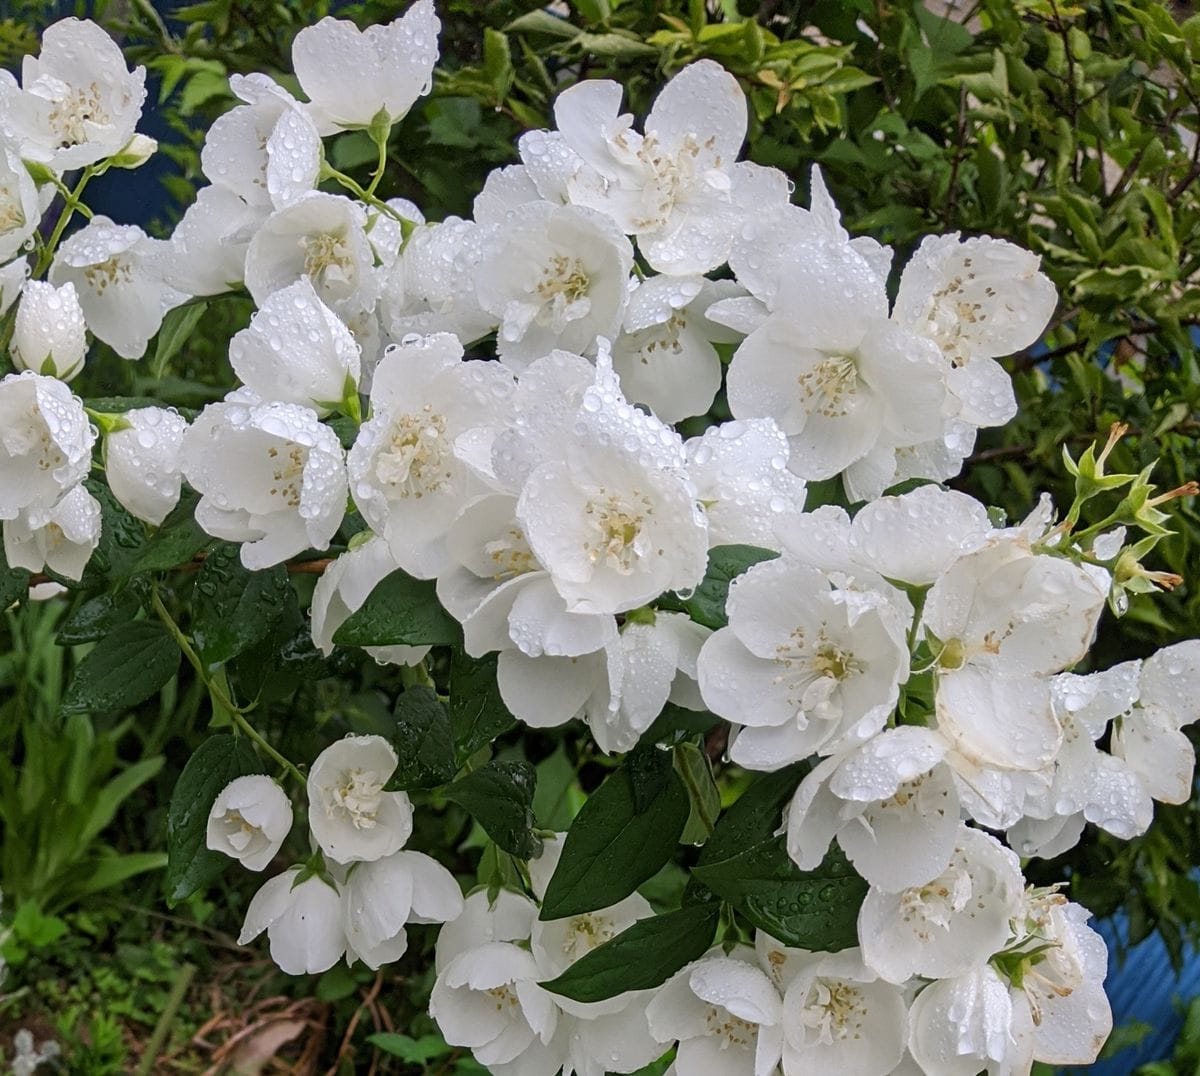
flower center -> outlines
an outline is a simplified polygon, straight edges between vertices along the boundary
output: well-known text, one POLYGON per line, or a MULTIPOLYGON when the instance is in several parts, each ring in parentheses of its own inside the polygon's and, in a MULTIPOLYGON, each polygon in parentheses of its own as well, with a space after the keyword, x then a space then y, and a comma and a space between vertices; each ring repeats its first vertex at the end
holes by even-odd
MULTIPOLYGON (((804 627, 796 627, 787 641, 777 646, 775 660, 782 668, 772 681, 778 685, 787 685, 789 690, 789 702, 798 712, 807 712, 818 708, 829 700, 836 688, 846 679, 863 673, 864 665, 853 653, 844 649, 831 639, 827 625, 823 623, 816 633, 816 640, 810 640, 804 627)), ((841 715, 831 711, 827 716, 834 718, 841 715)), ((805 727, 807 720, 802 720, 800 727, 805 727)))
POLYGON ((993 287, 976 282, 976 274, 972 269, 972 258, 963 258, 963 272, 955 276, 931 297, 925 332, 935 340, 954 368, 964 367, 970 357, 970 341, 971 327, 985 322, 988 317, 984 303, 979 299, 994 300, 996 292, 993 287))
POLYGON ((251 843, 259 832, 259 828, 248 822, 237 809, 229 809, 222 815, 221 822, 225 829, 225 836, 231 846, 238 852, 244 851, 251 843))
POLYGON ((759 1026, 732 1014, 723 1007, 710 1006, 706 1013, 706 1034, 720 1040, 719 1044, 722 1049, 732 1047, 749 1048, 754 1046, 759 1026))
POLYGON ((484 553, 495 567, 492 578, 497 581, 538 570, 539 566, 531 550, 523 533, 519 527, 511 526, 501 537, 488 542, 483 547, 484 553))
POLYGON ((114 286, 122 283, 127 284, 132 281, 132 266, 129 260, 120 255, 114 255, 105 261, 88 267, 83 272, 88 285, 101 296, 108 286, 114 286))
POLYGON ((88 138, 87 124, 105 125, 111 121, 102 106, 100 90, 95 82, 85 88, 79 87, 70 89, 54 103, 49 116, 50 127, 58 137, 60 149, 86 142, 88 138))
POLYGON ((356 769, 343 772, 340 781, 331 790, 327 813, 330 817, 336 817, 339 812, 345 812, 356 829, 373 829, 377 823, 376 818, 383 792, 383 782, 375 772, 356 769))
POLYGON ((797 380, 808 410, 832 418, 843 417, 849 412, 849 399, 855 394, 859 382, 856 357, 849 355, 832 355, 824 358, 799 376, 797 380))
POLYGON ((298 509, 300 505, 303 474, 307 453, 301 445, 291 444, 281 458, 279 447, 269 446, 266 451, 268 458, 273 461, 272 476, 274 484, 269 491, 271 496, 281 498, 289 508, 298 509))
POLYGON ((948 929, 954 915, 966 907, 971 897, 973 888, 970 873, 960 866, 952 865, 936 879, 924 885, 907 889, 901 896, 900 904, 903 920, 913 928, 922 940, 929 941, 933 935, 924 927, 937 926, 944 930, 948 929))
POLYGON ((543 268, 541 276, 536 286, 536 292, 543 304, 535 317, 537 322, 557 333, 563 331, 570 322, 587 315, 590 310, 589 290, 591 282, 584 265, 580 259, 556 253, 543 268))
POLYGON ((636 489, 628 500, 600 489, 598 499, 589 501, 585 509, 588 524, 589 536, 585 546, 589 560, 594 564, 604 564, 622 575, 631 575, 642 552, 638 539, 648 518, 653 515, 653 508, 650 501, 636 489))
POLYGON ((445 434, 447 423, 443 415, 433 413, 431 405, 426 404, 421 412, 399 415, 393 421, 390 440, 379 454, 375 464, 375 474, 380 482, 395 489, 399 497, 419 499, 442 488, 443 484, 452 480, 449 447, 445 434))
POLYGON ((827 1045, 849 1038, 861 1038, 862 1029, 867 1011, 861 991, 853 984, 842 980, 817 978, 810 987, 805 1004, 800 1014, 800 1021, 805 1030, 805 1040, 808 1045, 818 1044, 827 1045))
POLYGON ((614 937, 617 932, 614 924, 606 918, 591 914, 585 914, 574 917, 569 921, 562 948, 565 954, 573 960, 577 959, 614 937))
POLYGON ((350 246, 343 235, 332 233, 320 233, 303 237, 302 242, 304 253, 304 272, 318 287, 333 284, 348 285, 352 283, 354 263, 350 246))
POLYGON ((508 984, 492 987, 485 992, 493 999, 497 1011, 501 1012, 506 1008, 511 1009, 519 1006, 519 1000, 514 992, 508 984))
POLYGON ((26 222, 25 215, 15 189, 15 184, 11 187, 0 188, 0 234, 16 230, 24 226, 26 222))

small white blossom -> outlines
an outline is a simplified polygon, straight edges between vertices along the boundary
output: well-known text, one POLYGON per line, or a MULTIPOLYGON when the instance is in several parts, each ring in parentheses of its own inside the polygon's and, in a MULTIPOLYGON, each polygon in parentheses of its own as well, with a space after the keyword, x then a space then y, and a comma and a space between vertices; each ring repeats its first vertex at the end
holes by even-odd
POLYGON ((121 417, 126 425, 106 435, 104 443, 105 472, 111 492, 132 515, 154 526, 159 526, 179 501, 182 481, 182 452, 187 423, 174 409, 147 407, 124 412, 121 417))
POLYGON ((70 171, 117 154, 132 140, 145 98, 145 67, 129 72, 121 50, 108 34, 92 21, 66 17, 43 31, 40 55, 24 57, 21 90, 10 77, 0 85, 0 113, 5 133, 19 141, 21 157, 42 162, 58 172, 70 171))
POLYGON ((518 372, 555 348, 586 354, 594 348, 597 336, 612 338, 618 333, 627 298, 627 284, 634 257, 629 241, 607 217, 590 209, 536 202, 519 207, 493 229, 475 273, 475 287, 480 306, 499 322, 497 348, 501 360, 518 372))
POLYGON ((179 291, 195 296, 217 295, 238 287, 244 279, 246 254, 252 237, 269 211, 249 205, 236 193, 223 186, 214 184, 200 189, 195 202, 187 209, 170 236, 170 254, 164 258, 163 273, 166 283, 179 291))
POLYGON ((327 17, 297 33, 292 46, 292 59, 297 78, 311 101, 311 113, 325 135, 339 129, 368 127, 378 112, 386 113, 390 124, 402 119, 419 97, 429 92, 438 52, 437 37, 441 27, 432 0, 418 0, 404 15, 387 24, 361 31, 351 22, 327 17))
POLYGON ((704 700, 712 711, 744 726, 734 743, 731 758, 754 769, 777 769, 814 753, 836 750, 839 742, 858 743, 882 729, 898 698, 899 686, 908 676, 909 656, 904 634, 906 627, 893 603, 882 592, 838 588, 823 572, 787 557, 754 565, 731 584, 727 606, 729 625, 717 631, 705 645, 699 658, 699 683, 704 700))
POLYGON ((51 283, 30 280, 23 289, 17 311, 11 345, 13 362, 19 371, 25 368, 70 382, 82 369, 87 349, 84 315, 73 284, 68 283, 57 288, 51 283))
POLYGON ((314 837, 324 852, 339 863, 371 862, 393 854, 403 847, 412 831, 412 806, 405 792, 388 792, 383 789, 399 763, 395 751, 383 737, 375 735, 358 736, 349 735, 334 743, 319 755, 310 769, 307 785, 309 803, 308 820, 314 837))
POLYGON ((323 416, 336 409, 346 396, 356 392, 360 371, 360 349, 343 321, 320 300, 307 277, 267 296, 247 327, 236 334, 229 343, 229 359, 235 375, 260 398, 306 405, 323 416))
POLYGON ((356 957, 373 970, 399 959, 407 949, 406 923, 443 923, 456 919, 463 911, 463 899, 457 882, 447 869, 429 856, 415 851, 398 851, 379 859, 355 864, 342 888, 342 920, 350 957, 356 957))
POLYGON ((0 315, 5 314, 16 300, 21 292, 29 274, 29 264, 27 259, 19 258, 5 265, 0 266, 0 315))
POLYGON ((184 435, 182 447, 183 475, 202 496, 196 511, 197 522, 213 536, 242 543, 241 560, 251 570, 269 567, 308 549, 326 549, 344 516, 346 495, 344 453, 333 430, 321 424, 314 411, 294 404, 226 402, 208 405, 184 435))
POLYGON ((371 529, 386 540, 399 566, 422 579, 437 576, 447 565, 446 536, 457 513, 467 502, 488 490, 483 476, 490 470, 492 427, 503 424, 514 386, 512 375, 497 363, 463 360, 461 343, 449 333, 441 333, 389 347, 373 376, 370 419, 362 425, 348 458, 351 494, 371 529))
POLYGON ((60 245, 49 273, 53 284, 73 283, 89 329, 124 358, 135 359, 143 355, 150 339, 158 332, 167 311, 183 303, 188 297, 166 283, 163 266, 172 247, 165 241, 151 239, 137 225, 118 225, 99 213, 60 245))
POLYGON ((36 572, 46 568, 73 580, 79 580, 90 557, 99 542, 101 527, 101 509, 98 501, 81 484, 73 486, 50 508, 32 508, 3 523, 3 538, 6 558, 10 566, 36 572))
POLYGON ((238 943, 245 946, 266 930, 269 940, 271 957, 281 970, 292 975, 321 973, 332 967, 346 953, 346 940, 341 926, 339 892, 333 885, 315 874, 300 882, 301 868, 294 867, 267 881, 250 901, 238 943))
MULTIPOLYGON (((38 227, 41 217, 42 206, 33 180, 21 159, 15 144, 0 136, 0 263, 19 255, 38 227)), ((6 98, 0 90, 0 108, 6 98)))
POLYGON ((90 471, 92 449, 97 436, 78 398, 58 379, 26 371, 0 378, 0 519, 10 520, 26 509, 49 509, 67 489, 79 483, 90 471))
POLYGON ((246 869, 257 872, 266 868, 277 853, 291 828, 293 815, 290 801, 278 784, 264 774, 237 777, 221 790, 210 811, 206 828, 206 847, 238 860, 246 869))

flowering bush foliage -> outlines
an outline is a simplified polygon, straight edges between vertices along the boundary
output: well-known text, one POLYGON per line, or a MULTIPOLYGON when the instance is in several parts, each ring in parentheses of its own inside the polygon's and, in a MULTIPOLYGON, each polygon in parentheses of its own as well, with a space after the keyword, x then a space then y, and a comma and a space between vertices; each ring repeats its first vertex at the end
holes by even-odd
POLYGON ((981 430, 1011 421, 1018 403, 1000 359, 1036 344, 1058 298, 1036 256, 1003 239, 930 235, 889 283, 893 250, 847 230, 817 168, 803 209, 783 171, 739 159, 749 116, 741 83, 712 58, 684 65, 641 119, 623 112, 619 83, 586 79, 557 95, 553 128, 522 135, 518 163, 491 172, 470 217, 428 221, 412 201, 379 198, 391 129, 430 87, 440 26, 431 0, 419 0, 398 20, 365 31, 329 17, 297 34, 291 56, 302 99, 262 73, 229 79, 240 103, 211 126, 200 158, 208 183, 167 240, 89 211, 83 194, 96 175, 145 163, 156 147, 137 131, 145 80, 97 25, 68 18, 50 27, 18 79, 0 78, 0 296, 13 371, 0 381, 0 485, 5 603, 45 586, 92 592, 74 639, 97 640, 66 691, 68 711, 119 712, 157 692, 187 659, 209 696, 215 733, 189 758, 170 800, 167 892, 174 903, 205 889, 231 860, 268 877, 245 909, 242 945, 265 933, 273 961, 287 974, 322 973, 344 959, 375 969, 405 957, 412 924, 439 924, 429 1011, 445 1039, 497 1074, 636 1072, 672 1051, 674 1072, 967 1076, 1093 1061, 1111 1029, 1104 944, 1060 887, 1027 885, 1021 862, 1073 848, 1089 823, 1125 840, 1146 832, 1156 802, 1185 803, 1191 790, 1200 642, 1177 642, 1148 658, 1081 675, 1100 617, 1180 579, 1146 565, 1169 526, 1164 505, 1198 491, 1108 469, 1123 429, 1063 462, 1075 482, 1070 505, 1043 498, 1017 521, 950 487, 981 430), (228 341, 229 391, 189 414, 153 398, 80 399, 68 385, 87 368, 89 334, 129 361, 178 351, 213 296, 246 291, 255 313, 228 341), (314 720, 310 756, 289 758, 255 720, 270 675, 323 678, 351 647, 401 672, 394 717, 338 737, 314 720), (538 825, 535 768, 492 743, 515 728, 548 730, 580 720, 608 775, 563 826, 538 825), (464 890, 437 854, 406 845, 449 802, 477 823, 478 885, 464 890), (378 162, 366 185, 329 163, 324 140, 349 130, 368 138, 378 162), (676 860, 689 870, 674 902, 657 906, 638 891, 676 860), (736 798, 716 787, 714 762, 740 773, 736 798), (306 620, 290 578, 314 577, 306 620))

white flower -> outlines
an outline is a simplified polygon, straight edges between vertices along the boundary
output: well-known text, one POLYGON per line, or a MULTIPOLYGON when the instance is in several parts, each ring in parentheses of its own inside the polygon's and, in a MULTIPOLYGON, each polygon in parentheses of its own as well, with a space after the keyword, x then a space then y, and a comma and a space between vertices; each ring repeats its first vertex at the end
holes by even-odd
POLYGON ((898 700, 899 686, 908 677, 909 659, 904 623, 891 599, 879 592, 837 588, 824 573, 788 557, 756 564, 731 583, 727 605, 729 625, 715 633, 701 651, 698 670, 701 693, 710 710, 744 726, 732 747, 731 758, 752 769, 776 769, 816 752, 836 751, 839 742, 858 743, 881 729, 898 700))
POLYGON ((247 204, 239 195, 223 186, 214 184, 200 189, 194 203, 187 209, 170 236, 170 254, 164 259, 163 274, 167 284, 185 293, 196 296, 217 295, 238 287, 243 280, 246 254, 252 237, 267 214, 267 210, 247 204))
POLYGON ((584 391, 571 439, 557 448, 558 456, 535 467, 524 481, 516 513, 531 550, 550 573, 555 586, 573 612, 615 613, 637 608, 668 590, 687 590, 701 581, 707 561, 707 526, 685 472, 686 457, 680 437, 653 417, 634 409, 621 397, 607 354, 599 355, 595 383, 584 391))
POLYGON ((537 202, 518 207, 493 229, 475 273, 475 289, 481 307, 499 321, 497 348, 501 360, 518 372, 555 348, 581 353, 593 350, 597 336, 613 338, 619 330, 627 296, 627 282, 633 265, 633 249, 618 228, 604 215, 586 208, 537 202))
POLYGON ((456 515, 467 502, 488 490, 482 476, 490 470, 492 426, 503 425, 514 385, 512 375, 496 362, 462 361, 462 345, 449 333, 411 340, 388 349, 373 376, 371 400, 372 417, 362 425, 348 458, 351 495, 370 527, 387 541, 399 566, 423 579, 436 576, 449 564, 445 538, 456 515))
POLYGON ((307 783, 309 804, 308 819, 314 837, 324 852, 339 863, 371 862, 393 854, 404 845, 412 831, 412 806, 405 792, 385 792, 384 787, 399 763, 395 751, 383 737, 375 735, 358 736, 348 735, 324 750, 312 764, 307 783))
POLYGON ((463 910, 463 899, 457 881, 447 869, 429 856, 415 851, 399 851, 374 861, 357 863, 350 872, 342 888, 342 918, 349 954, 373 969, 399 959, 407 949, 406 923, 444 923, 457 918, 463 910))
POLYGON ((148 342, 160 328, 165 312, 186 301, 187 296, 165 283, 164 266, 171 244, 150 238, 137 225, 116 225, 107 217, 97 214, 84 227, 60 244, 50 271, 50 280, 56 284, 73 283, 89 329, 124 358, 137 359, 145 352, 148 342))
POLYGON ((1109 588, 1090 572, 1059 557, 1032 553, 1027 535, 1002 531, 981 548, 960 558, 934 583, 927 596, 923 616, 924 629, 937 639, 939 667, 935 677, 937 725, 965 757, 979 764, 1013 770, 1036 770, 1051 760, 1062 742, 1062 731, 1052 711, 1048 677, 1079 661, 1090 643, 1109 588))
POLYGON ((623 332, 613 343, 613 363, 626 398, 647 405, 664 422, 671 423, 708 412, 722 383, 722 365, 714 343, 736 343, 742 334, 707 320, 705 310, 723 297, 742 293, 742 288, 730 281, 710 281, 702 277, 653 276, 633 287, 623 322, 623 332))
POLYGON ((267 297, 246 328, 237 333, 229 343, 229 358, 235 374, 251 391, 262 398, 309 406, 323 416, 336 409, 347 396, 356 392, 360 371, 360 350, 348 328, 318 297, 309 279, 303 278, 267 297))
POLYGON ((772 417, 791 441, 791 469, 808 480, 826 479, 844 471, 847 493, 856 501, 876 497, 895 480, 895 448, 928 440, 930 430, 940 430, 945 393, 937 350, 930 342, 886 321, 886 297, 882 283, 871 277, 865 294, 841 286, 843 268, 816 257, 792 282, 787 313, 774 314, 739 346, 729 367, 727 385, 730 408, 735 418, 772 417))
POLYGON ((21 292, 29 274, 29 264, 27 259, 19 258, 5 265, 0 266, 0 315, 4 315, 16 300, 21 292))
POLYGON ((321 424, 313 411, 295 404, 226 402, 208 405, 184 435, 182 447, 183 475, 202 496, 196 511, 197 522, 213 536, 242 543, 241 560, 253 571, 277 564, 309 548, 326 549, 344 516, 346 495, 344 453, 333 430, 321 424))
MULTIPOLYGON (((38 227, 41 217, 41 206, 37 189, 14 144, 0 136, 0 262, 8 261, 19 254, 38 227)), ((6 99, 0 90, 0 107, 6 99)))
MULTIPOLYGON (((757 166, 735 163, 748 127, 746 99, 735 78, 712 60, 703 60, 686 67, 663 88, 645 122, 643 135, 632 130, 632 116, 618 115, 623 90, 617 82, 585 79, 561 94, 555 104, 556 125, 570 147, 588 165, 568 181, 571 202, 596 208, 610 216, 627 234, 636 235, 641 252, 656 271, 678 275, 704 273, 724 263, 749 199, 738 188, 756 180, 757 166)), ((786 203, 786 187, 779 183, 779 205, 786 203)))
POLYGON ((788 855, 805 871, 818 867, 835 837, 859 874, 877 888, 891 893, 926 884, 944 871, 950 861, 958 834, 959 800, 952 771, 944 762, 949 747, 936 731, 914 726, 901 726, 881 733, 850 752, 821 761, 801 782, 786 813, 788 855))
MULTIPOLYGON (((558 1010, 551 995, 538 984, 542 974, 530 952, 504 940, 480 944, 453 957, 440 969, 429 1001, 429 1011, 449 1045, 470 1047, 477 1061, 493 1073, 542 1073, 529 1062, 546 1053, 557 1026, 558 1010), (520 1058, 523 1064, 510 1069, 500 1068, 520 1058)), ((561 1057, 544 1070, 550 1076, 561 1066, 561 1057)))
POLYGON ((707 516, 710 545, 745 544, 774 549, 780 548, 777 531, 786 531, 803 510, 807 486, 787 465, 790 448, 786 437, 771 419, 724 422, 687 441, 688 471, 707 516))
POLYGON ((315 187, 320 167, 321 143, 314 124, 294 97, 266 75, 256 73, 230 76, 230 90, 244 103, 220 115, 209 128, 201 152, 201 170, 218 187, 237 196, 244 204, 262 213, 282 206, 315 187))
POLYGON ((926 237, 901 274, 893 318, 898 323, 935 341, 946 360, 945 377, 948 389, 960 405, 957 417, 976 426, 998 426, 1010 420, 1018 410, 1009 377, 994 359, 1027 348, 1038 339, 1054 311, 1058 299, 1053 283, 1039 271, 1040 258, 1006 241, 980 236, 960 241, 958 233, 926 237))
POLYGON ((86 477, 90 469, 92 448, 97 436, 78 398, 58 379, 26 371, 0 378, 0 519, 11 520, 26 508, 49 509, 69 487, 86 477))
POLYGON ((25 56, 22 68, 22 89, 17 93, 13 82, 0 90, 0 113, 5 114, 4 131, 20 141, 22 157, 44 163, 59 172, 70 171, 117 154, 133 137, 145 97, 145 68, 139 67, 130 73, 119 46, 94 21, 66 18, 48 27, 42 35, 40 56, 25 56))
POLYGON ((1009 921, 1022 910, 1024 882, 1016 855, 981 830, 960 826, 955 847, 945 871, 927 882, 892 894, 872 887, 862 905, 858 916, 858 932, 864 963, 886 980, 901 986, 912 977, 947 978, 965 974, 1003 948, 1009 937, 1009 921))
POLYGON ((45 567, 70 579, 79 580, 90 557, 99 542, 101 527, 101 509, 98 501, 80 484, 72 487, 50 508, 31 508, 4 523, 3 532, 5 555, 10 566, 37 572, 45 567))
POLYGON ((340 901, 337 889, 330 883, 315 875, 299 882, 301 868, 294 867, 266 882, 250 901, 238 943, 244 946, 266 930, 272 959, 284 973, 295 975, 321 973, 332 967, 346 953, 346 940, 340 924, 340 901))
POLYGON ((1029 1071, 1033 1059, 1032 1018, 1024 997, 1012 990, 992 966, 984 964, 956 978, 944 979, 928 984, 917 996, 910 1010, 909 1048, 913 1058, 927 1076, 976 1076, 983 1069, 991 1076, 1018 1076, 1029 1071))
POLYGON ((351 22, 327 17, 297 33, 291 49, 295 74, 312 103, 311 112, 325 135, 341 128, 368 127, 378 112, 384 112, 392 124, 403 118, 418 98, 429 92, 438 52, 437 36, 441 28, 432 0, 419 0, 402 16, 385 25, 360 30, 351 22))
POLYGON ((87 348, 85 319, 74 286, 70 282, 57 288, 51 283, 30 280, 23 289, 17 311, 11 345, 13 362, 18 370, 28 369, 69 382, 82 370, 87 348))
POLYGON ((159 526, 179 501, 182 476, 182 451, 187 422, 173 409, 146 407, 124 412, 121 417, 127 425, 106 435, 104 443, 105 472, 111 492, 132 515, 154 526, 159 526))
POLYGON ((786 988, 781 1011, 784 1033, 783 1070, 791 1076, 809 1072, 854 1073, 858 1076, 889 1076, 904 1055, 907 1033, 907 1008, 901 989, 878 979, 863 963, 857 950, 851 949, 834 955, 816 954, 802 964, 786 988))
POLYGON ((238 860, 248 871, 261 871, 272 861, 290 831, 293 817, 291 804, 287 796, 275 781, 264 775, 256 774, 236 778, 219 793, 209 813, 206 829, 206 847, 238 860))
POLYGON ((358 203, 340 195, 312 192, 271 213, 250 241, 245 264, 245 283, 257 305, 262 306, 271 294, 306 276, 321 299, 338 313, 347 316, 372 308, 377 298, 378 284, 374 269, 374 255, 365 231, 366 210, 358 203))
POLYGON ((439 975, 451 961, 463 953, 482 945, 498 942, 528 943, 538 912, 538 905, 522 893, 502 888, 491 899, 486 889, 477 889, 465 899, 461 913, 439 930, 435 953, 435 966, 439 975))
MULTIPOLYGON (((398 568, 385 540, 377 536, 371 536, 363 543, 342 554, 321 575, 314 589, 311 602, 311 632, 314 644, 328 657, 334 650, 333 636, 344 621, 361 607, 379 582, 398 568)), ((363 648, 380 664, 415 665, 425 657, 430 648, 426 646, 395 645, 363 648)))
POLYGON ((782 1000, 774 982, 759 964, 755 951, 741 945, 728 954, 718 947, 691 964, 658 990, 646 1009, 652 1034, 663 1044, 678 1040, 674 1069, 681 1076, 705 1076, 711 1072, 731 1076, 772 1076, 777 1070, 782 1051, 782 1000))

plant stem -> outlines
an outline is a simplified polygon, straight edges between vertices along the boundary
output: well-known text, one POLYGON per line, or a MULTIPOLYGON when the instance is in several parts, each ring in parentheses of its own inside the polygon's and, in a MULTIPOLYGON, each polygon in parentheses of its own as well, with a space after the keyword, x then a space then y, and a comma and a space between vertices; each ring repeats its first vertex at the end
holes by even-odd
POLYGON ((295 765, 272 746, 253 726, 245 717, 245 710, 233 703, 229 696, 222 670, 219 680, 211 675, 189 640, 166 608, 156 587, 151 594, 153 608, 179 646, 184 655, 207 687, 215 708, 223 711, 234 725, 284 770, 303 785, 307 780, 295 765))
POLYGON ((158 1055, 164 1045, 196 971, 196 967, 189 963, 179 968, 171 987, 167 1000, 143 1053, 136 1072, 137 1076, 147 1076, 154 1071, 154 1065, 158 1055))
POLYGON ((93 166, 88 166, 83 172, 74 189, 66 193, 64 207, 48 240, 40 254, 32 275, 35 279, 41 277, 49 267, 66 226, 76 211, 83 208, 80 199, 84 190, 96 171, 93 166))

